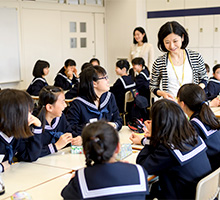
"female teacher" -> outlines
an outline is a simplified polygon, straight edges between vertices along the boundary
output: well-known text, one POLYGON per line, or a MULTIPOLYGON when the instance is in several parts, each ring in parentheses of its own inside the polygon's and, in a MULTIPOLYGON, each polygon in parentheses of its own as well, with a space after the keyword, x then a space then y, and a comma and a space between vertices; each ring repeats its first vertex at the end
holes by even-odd
POLYGON ((194 83, 199 84, 203 89, 207 84, 208 76, 207 76, 205 67, 204 62, 202 56, 198 53, 194 51, 187 49, 186 48, 189 42, 188 34, 184 28, 184 27, 175 21, 164 23, 164 25, 160 28, 158 35, 158 47, 161 51, 166 52, 163 56, 158 57, 154 63, 152 69, 152 76, 150 82, 150 89, 153 93, 159 97, 161 96, 165 98, 175 99, 178 90, 183 84, 188 83, 194 83), (160 89, 160 83, 162 83, 162 89, 160 89))
POLYGON ((133 32, 133 44, 131 45, 129 59, 131 62, 134 58, 138 57, 142 57, 145 61, 146 66, 148 67, 148 68, 150 72, 154 61, 154 53, 152 44, 148 43, 148 40, 145 31, 142 27, 136 27, 133 32))

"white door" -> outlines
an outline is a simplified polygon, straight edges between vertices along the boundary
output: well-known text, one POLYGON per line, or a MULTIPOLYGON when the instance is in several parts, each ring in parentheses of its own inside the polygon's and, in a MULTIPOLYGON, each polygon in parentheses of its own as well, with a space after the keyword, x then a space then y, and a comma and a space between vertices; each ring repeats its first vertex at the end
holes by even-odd
POLYGON ((66 12, 61 12, 61 20, 62 42, 63 58, 64 60, 70 58, 75 60, 76 62, 78 71, 80 72, 81 67, 83 63, 87 62, 93 57, 95 53, 94 46, 94 15, 91 13, 74 13, 68 12, 64 11, 66 12))

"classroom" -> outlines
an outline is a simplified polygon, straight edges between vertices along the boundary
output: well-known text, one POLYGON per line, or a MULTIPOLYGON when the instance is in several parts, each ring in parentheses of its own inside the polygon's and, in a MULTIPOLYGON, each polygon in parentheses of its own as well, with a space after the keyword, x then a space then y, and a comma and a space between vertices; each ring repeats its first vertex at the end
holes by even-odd
MULTIPOLYGON (((209 192, 205 187, 200 195, 196 187, 199 181, 211 174, 218 173, 212 188, 217 190, 220 198, 220 120, 220 75, 220 19, 220 0, 0 0, 0 80, 0 86, 3 96, 0 95, 0 118, 4 118, 5 123, 26 124, 24 128, 30 125, 31 129, 25 134, 22 127, 18 126, 21 133, 13 135, 7 128, 0 124, 0 141, 4 139, 9 143, 14 139, 18 141, 16 145, 17 150, 12 153, 17 154, 15 163, 11 163, 10 154, 8 159, 11 166, 0 163, 0 178, 4 184, 5 190, 0 199, 54 199, 72 199, 103 198, 113 195, 110 199, 146 199, 179 199, 192 197, 196 199, 205 199, 209 192), (123 192, 110 192, 97 182, 99 188, 92 191, 88 182, 92 180, 92 176, 87 181, 82 170, 91 167, 90 159, 95 163, 101 162, 83 152, 86 148, 86 127, 91 125, 91 132, 109 128, 109 134, 113 131, 102 119, 118 133, 113 153, 108 162, 118 154, 117 160, 127 161, 137 167, 135 173, 139 174, 139 179, 131 178, 126 183, 120 182, 123 192), (60 74, 69 81, 77 95, 67 99, 68 90, 55 84, 55 78, 60 74), (46 87, 35 95, 27 90, 38 78, 44 80, 46 87), (15 116, 9 123, 5 117, 4 102, 15 116), (43 76, 33 76, 33 71, 37 64, 42 65, 43 76), (148 44, 148 59, 141 54, 143 48, 138 45, 141 36, 140 45, 148 44), (89 63, 92 59, 97 59, 101 63, 93 67, 87 65, 83 71, 82 66, 89 63), (161 175, 162 166, 168 166, 173 169, 169 173, 161 175), (171 172, 184 179, 186 187, 180 181, 176 181, 171 172), (150 154, 152 145, 155 149, 156 166, 150 154), (40 145, 44 132, 46 140, 54 142, 40 145), (71 78, 67 75, 67 68, 74 66, 71 78), (78 195, 71 198, 71 191, 77 187, 78 195), (15 111, 16 105, 19 101, 24 109, 15 111), (198 168, 197 172, 188 176, 189 166, 192 170, 198 168), (138 96, 145 97, 141 100, 142 107, 137 106, 138 96), (175 193, 169 184, 174 184, 179 191, 175 193), (28 122, 22 118, 28 109, 28 122), (177 126, 178 134, 170 128, 177 126), (133 190, 123 186, 127 184, 130 188, 137 184, 133 190), (32 146, 24 145, 30 139, 32 146), (35 103, 33 109, 30 94, 35 103), (121 85, 125 88, 122 98, 122 92, 121 85), (127 104, 129 97, 133 102, 127 104), (30 148, 34 152, 25 152, 30 148), (70 181, 72 176, 78 177, 70 181), (12 99, 7 102, 7 96, 12 99), (162 129, 170 130, 164 133, 162 129), (166 156, 166 162, 161 157, 166 156), (193 91, 198 92, 195 97, 193 91), (123 78, 124 75, 132 78, 123 78), (62 124, 58 129, 57 124, 62 124), (155 136, 151 138, 154 131, 155 136)), ((100 137, 91 135, 90 140, 91 145, 106 145, 100 137)), ((121 176, 131 173, 130 164, 121 176)), ((116 186, 109 188, 116 191, 121 191, 116 186)), ((5 161, 3 150, 0 157, 5 161)), ((119 170, 124 166, 114 166, 119 170)))

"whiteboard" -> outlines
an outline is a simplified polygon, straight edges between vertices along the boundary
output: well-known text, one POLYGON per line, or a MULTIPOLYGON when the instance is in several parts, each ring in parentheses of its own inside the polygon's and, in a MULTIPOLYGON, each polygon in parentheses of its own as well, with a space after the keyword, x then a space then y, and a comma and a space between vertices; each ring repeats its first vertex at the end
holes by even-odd
POLYGON ((18 12, 16 8, 0 8, 0 83, 4 83, 17 82, 21 80, 20 73, 20 56, 19 49, 20 51, 19 43, 19 39, 18 18, 18 12))

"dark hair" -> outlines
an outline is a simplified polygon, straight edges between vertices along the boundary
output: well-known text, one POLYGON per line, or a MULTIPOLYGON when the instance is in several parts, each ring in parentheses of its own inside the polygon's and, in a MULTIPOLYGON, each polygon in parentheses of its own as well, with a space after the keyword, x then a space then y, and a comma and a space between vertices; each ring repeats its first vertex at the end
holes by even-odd
POLYGON ((151 137, 150 142, 151 145, 156 146, 160 144, 161 143, 165 146, 170 149, 178 149, 181 151, 186 151, 190 150, 190 146, 195 146, 197 143, 197 134, 192 126, 189 122, 180 106, 176 103, 170 100, 166 99, 163 99, 156 101, 153 105, 151 109, 152 127, 152 133, 151 137))
POLYGON ((95 164, 99 164, 108 162, 113 155, 119 141, 119 137, 117 132, 112 126, 107 123, 103 121, 99 121, 90 124, 83 129, 82 134, 83 147, 85 154, 86 160, 86 164, 87 166, 91 166, 93 161, 95 164))
POLYGON ((97 62, 99 66, 100 64, 100 63, 99 59, 95 58, 93 58, 89 61, 92 65, 92 62, 97 62))
POLYGON ((209 74, 210 71, 210 68, 208 64, 206 63, 204 63, 206 70, 209 74))
POLYGON ((132 61, 132 65, 142 65, 143 69, 145 69, 143 68, 147 69, 148 73, 150 74, 150 73, 147 67, 146 67, 144 59, 141 57, 137 57, 133 59, 132 59, 131 63, 132 61))
POLYGON ((33 105, 33 100, 29 94, 27 92, 19 90, 13 89, 4 89, 0 91, 0 131, 1 131, 9 137, 13 136, 18 139, 21 138, 27 138, 33 135, 28 124, 28 113, 32 111, 34 104, 33 105))
POLYGON ((67 59, 64 64, 66 66, 64 67, 72 66, 76 66, 76 62, 75 61, 71 59, 67 59))
POLYGON ((126 70, 127 72, 130 66, 128 61, 124 59, 123 59, 121 60, 120 60, 116 62, 116 66, 121 69, 126 68, 126 70))
POLYGON ((92 66, 94 67, 89 67, 83 70, 80 75, 79 92, 79 96, 83 96, 87 97, 90 102, 93 102, 98 98, 95 92, 94 88, 93 81, 98 81, 100 75, 105 76, 106 74, 106 73, 105 69, 100 66, 92 66))
POLYGON ((39 94, 39 100, 37 108, 37 116, 41 122, 42 124, 42 126, 43 132, 45 127, 46 121, 46 105, 49 104, 53 104, 57 101, 59 94, 64 92, 63 91, 61 88, 54 86, 46 86, 42 88, 39 94))
POLYGON ((190 83, 191 84, 186 84, 182 86, 179 90, 177 94, 177 96, 179 99, 179 101, 183 101, 191 111, 196 112, 198 112, 198 114, 200 118, 203 123, 209 126, 213 129, 219 129, 220 127, 220 123, 210 108, 205 102, 206 98, 206 95, 204 91, 200 86, 196 84, 190 83))
MULTIPOLYGON (((136 31, 138 31, 143 34, 145 34, 143 38, 143 41, 141 42, 146 43, 148 42, 147 36, 145 30, 141 27, 136 27, 133 32, 133 36, 134 36, 136 31)), ((138 43, 134 37, 133 39, 133 43, 136 44, 138 43)))
POLYGON ((82 71, 88 67, 92 67, 94 66, 90 63, 86 62, 81 66, 81 71, 82 71))
POLYGON ((171 21, 164 24, 160 29, 158 33, 158 42, 157 47, 158 45, 159 50, 166 52, 168 52, 169 51, 165 48, 164 41, 163 41, 165 37, 166 37, 170 34, 173 33, 180 36, 182 38, 183 35, 184 37, 184 39, 182 43, 181 49, 185 49, 187 46, 189 42, 189 39, 188 34, 183 26, 179 24, 179 23, 175 21, 171 21))
POLYGON ((217 69, 219 69, 220 68, 220 64, 216 64, 213 68, 213 73, 215 73, 217 69))
POLYGON ((43 69, 48 67, 49 69, 50 65, 47 61, 39 60, 35 63, 33 70, 33 71, 32 73, 34 77, 42 77, 44 74, 43 69))

